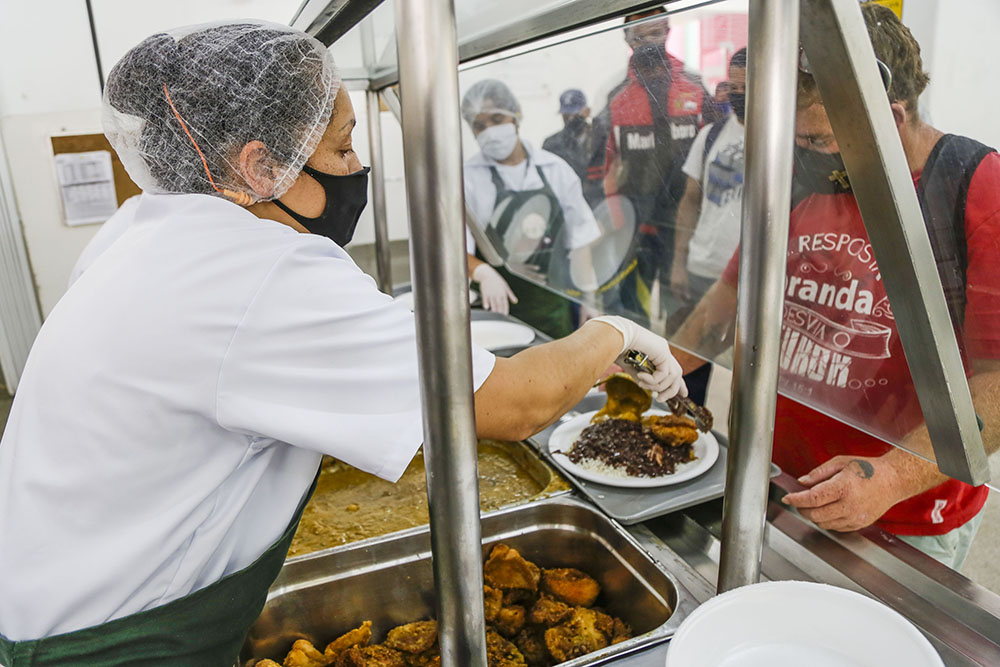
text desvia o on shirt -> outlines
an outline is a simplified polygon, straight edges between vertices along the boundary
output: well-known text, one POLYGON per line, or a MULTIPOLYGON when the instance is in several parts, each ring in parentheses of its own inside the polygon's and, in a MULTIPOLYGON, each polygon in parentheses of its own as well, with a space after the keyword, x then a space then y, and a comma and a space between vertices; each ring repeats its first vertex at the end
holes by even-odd
MULTIPOLYGON (((259 218, 232 203, 206 195, 143 195, 128 230, 90 265, 52 312, 35 342, 0 450, 0 532, 9 548, 0 548, 0 628, 12 640, 49 636, 99 624, 180 598, 252 563, 285 529, 325 453, 391 481, 399 477, 423 440, 414 320, 408 309, 377 290, 373 281, 332 241, 259 218)), ((477 389, 493 369, 493 354, 473 348, 474 383, 477 389)))
MULTIPOLYGON (((483 226, 487 225, 492 218, 497 194, 489 169, 494 167, 510 190, 519 191, 542 189, 544 185, 537 171, 536 166, 542 170, 562 208, 566 229, 566 246, 568 250, 575 250, 586 246, 601 236, 601 232, 592 212, 583 196, 579 177, 565 161, 550 152, 534 148, 528 141, 521 139, 529 158, 521 163, 511 166, 503 165, 487 158, 479 152, 467 161, 464 168, 464 186, 467 206, 472 213, 483 226)), ((475 243, 471 233, 467 230, 467 250, 474 253, 475 243)))

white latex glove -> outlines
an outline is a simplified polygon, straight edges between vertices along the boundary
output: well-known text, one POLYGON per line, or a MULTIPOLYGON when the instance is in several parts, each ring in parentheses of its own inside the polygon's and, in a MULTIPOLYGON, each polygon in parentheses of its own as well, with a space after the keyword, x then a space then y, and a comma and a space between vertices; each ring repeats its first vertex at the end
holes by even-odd
POLYGON ((518 303, 518 300, 506 281, 495 269, 487 264, 483 263, 476 267, 472 275, 472 280, 479 284, 479 290, 484 309, 506 315, 509 311, 509 302, 518 303))
POLYGON ((678 395, 687 396, 687 388, 682 378, 683 374, 682 368, 670 351, 668 342, 663 338, 625 318, 617 316, 600 316, 591 320, 611 326, 622 334, 624 342, 621 352, 616 362, 621 367, 636 380, 637 384, 652 393, 653 397, 659 400, 665 400, 678 395), (645 354, 656 368, 654 374, 638 371, 629 364, 624 361, 624 354, 630 350, 635 350, 645 354))

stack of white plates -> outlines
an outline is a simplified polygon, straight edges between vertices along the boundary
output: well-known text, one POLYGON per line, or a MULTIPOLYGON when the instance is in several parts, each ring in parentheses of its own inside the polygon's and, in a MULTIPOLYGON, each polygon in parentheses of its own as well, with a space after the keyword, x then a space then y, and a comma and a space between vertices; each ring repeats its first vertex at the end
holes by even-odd
POLYGON ((932 646, 916 627, 895 611, 879 602, 849 590, 818 583, 791 581, 776 581, 742 587, 718 596, 703 604, 683 622, 669 645, 667 667, 884 667, 892 665, 911 667, 943 667, 942 661, 932 646))

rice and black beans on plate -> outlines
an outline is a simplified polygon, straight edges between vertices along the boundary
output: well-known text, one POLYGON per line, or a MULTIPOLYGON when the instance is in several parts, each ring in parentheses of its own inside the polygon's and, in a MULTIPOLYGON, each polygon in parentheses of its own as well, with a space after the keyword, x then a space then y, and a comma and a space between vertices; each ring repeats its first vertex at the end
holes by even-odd
POLYGON ((593 471, 614 476, 658 477, 675 473, 677 465, 694 460, 693 444, 698 439, 698 431, 693 420, 673 415, 649 415, 640 421, 618 418, 605 419, 586 427, 567 454, 571 462, 593 471))

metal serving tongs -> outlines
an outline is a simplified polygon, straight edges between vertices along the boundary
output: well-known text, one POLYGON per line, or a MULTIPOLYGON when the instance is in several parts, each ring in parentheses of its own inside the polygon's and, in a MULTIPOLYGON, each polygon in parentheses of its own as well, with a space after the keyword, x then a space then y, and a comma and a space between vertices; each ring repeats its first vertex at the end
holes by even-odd
MULTIPOLYGON (((691 417, 699 431, 707 433, 711 431, 714 423, 713 415, 704 407, 696 404, 688 397, 675 396, 664 401, 674 415, 691 417)), ((655 365, 651 362, 646 354, 636 350, 628 350, 624 356, 624 361, 635 369, 652 374, 656 369, 655 365)))

